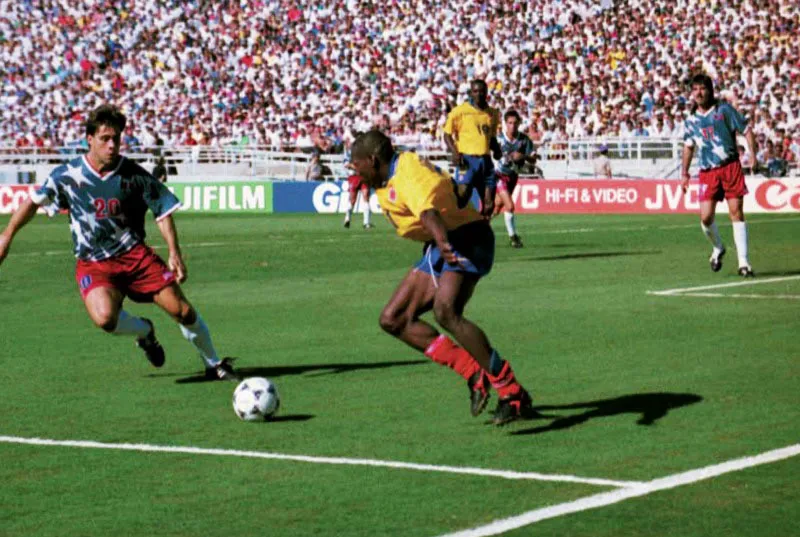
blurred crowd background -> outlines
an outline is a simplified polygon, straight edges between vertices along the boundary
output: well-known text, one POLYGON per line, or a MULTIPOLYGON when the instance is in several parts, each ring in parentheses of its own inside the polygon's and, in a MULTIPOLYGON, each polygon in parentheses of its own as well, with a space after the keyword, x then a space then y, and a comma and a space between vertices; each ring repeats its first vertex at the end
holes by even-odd
POLYGON ((448 110, 465 99, 470 79, 482 78, 490 85, 490 104, 503 110, 514 108, 524 117, 523 128, 537 144, 557 140, 625 138, 629 137, 680 138, 689 103, 686 82, 696 71, 710 74, 719 92, 751 120, 758 138, 761 163, 768 160, 767 152, 796 161, 800 156, 800 8, 798 0, 600 0, 506 0, 453 2, 441 0, 320 0, 311 4, 291 1, 19 0, 1 0, 0 5, 0 63, 2 67, 0 147, 56 147, 81 143, 86 113, 103 101, 119 104, 131 120, 123 141, 127 150, 158 145, 257 145, 279 150, 341 151, 355 131, 380 126, 401 143, 427 149, 441 149, 441 130, 448 110))

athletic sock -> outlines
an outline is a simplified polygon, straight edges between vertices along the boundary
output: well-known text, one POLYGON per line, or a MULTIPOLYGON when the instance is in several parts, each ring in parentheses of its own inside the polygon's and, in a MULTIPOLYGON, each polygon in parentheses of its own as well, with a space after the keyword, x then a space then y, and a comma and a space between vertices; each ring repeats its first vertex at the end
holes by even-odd
POLYGON ((362 198, 362 200, 364 207, 364 211, 363 222, 365 226, 369 226, 370 225, 371 213, 369 205, 369 200, 363 200, 362 198))
POLYGON ((713 255, 716 256, 720 254, 724 248, 718 229, 716 222, 712 222, 711 226, 707 226, 701 222, 701 229, 713 246, 713 255))
POLYGON ((514 218, 514 213, 513 213, 507 211, 503 213, 504 215, 504 219, 506 227, 509 237, 513 237, 516 233, 514 218))
POLYGON ((425 350, 423 353, 433 361, 452 369, 466 380, 481 370, 480 366, 470 354, 464 349, 460 347, 448 337, 441 333, 425 350))
POLYGON ((492 358, 492 363, 502 364, 500 370, 497 374, 489 373, 488 375, 491 385, 497 392, 500 398, 505 398, 513 396, 517 394, 522 390, 522 386, 518 383, 509 362, 501 359, 493 349, 492 358))
POLYGON ((734 240, 737 250, 739 267, 750 267, 748 256, 748 239, 746 223, 744 221, 732 222, 734 240))
POLYGON ((194 324, 187 326, 179 324, 180 329, 183 335, 188 341, 194 345, 204 363, 206 368, 212 368, 221 362, 213 345, 208 327, 198 313, 194 324))
POLYGON ((132 316, 123 309, 119 313, 117 325, 112 333, 115 335, 134 335, 140 339, 146 337, 149 333, 152 327, 140 317, 132 316))

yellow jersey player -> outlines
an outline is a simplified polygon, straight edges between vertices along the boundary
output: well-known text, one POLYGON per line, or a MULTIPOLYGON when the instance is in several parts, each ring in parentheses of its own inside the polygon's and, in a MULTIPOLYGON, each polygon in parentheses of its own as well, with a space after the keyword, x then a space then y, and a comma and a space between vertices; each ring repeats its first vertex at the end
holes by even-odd
POLYGON ((469 202, 473 189, 477 190, 482 202, 482 213, 489 218, 493 213, 495 192, 497 184, 492 156, 499 161, 503 155, 496 137, 500 121, 499 111, 489 106, 487 101, 488 89, 484 80, 473 80, 470 85, 469 101, 453 108, 448 115, 444 129, 444 141, 451 153, 452 163, 456 170, 455 180, 458 187, 457 194, 459 206, 463 207, 469 202))
POLYGON ((451 177, 414 153, 396 153, 389 138, 378 130, 372 130, 358 137, 352 148, 351 166, 376 192, 382 209, 400 236, 424 243, 423 254, 400 283, 380 315, 380 325, 387 332, 439 363, 453 369, 466 380, 470 391, 471 413, 477 417, 488 403, 490 386, 498 392, 499 401, 491 422, 501 425, 519 418, 534 416, 529 394, 517 381, 509 363, 500 357, 481 328, 463 316, 464 309, 481 277, 489 273, 494 261, 495 238, 488 221, 469 205, 459 209, 451 177), (455 342, 418 317, 431 309, 439 325, 452 335, 455 342))

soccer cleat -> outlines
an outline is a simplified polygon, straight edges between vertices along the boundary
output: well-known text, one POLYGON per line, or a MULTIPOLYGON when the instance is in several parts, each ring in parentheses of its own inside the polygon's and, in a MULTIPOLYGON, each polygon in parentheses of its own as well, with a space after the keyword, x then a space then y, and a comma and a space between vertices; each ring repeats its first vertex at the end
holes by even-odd
POLYGON ((535 414, 530 396, 526 390, 522 389, 517 394, 499 400, 496 408, 493 413, 491 423, 500 426, 521 418, 531 417, 535 414))
POLYGON ((747 266, 743 266, 738 269, 738 274, 743 277, 746 278, 752 278, 755 276, 753 271, 751 267, 747 266))
POLYGON ((344 228, 350 228, 350 221, 348 220, 347 219, 344 223, 344 228))
POLYGON ((482 370, 471 376, 468 380, 468 386, 470 393, 471 406, 470 411, 472 416, 475 417, 482 413, 486 406, 490 397, 490 384, 488 375, 482 370))
POLYGON ((152 322, 149 319, 143 318, 141 319, 150 326, 150 332, 143 338, 138 338, 136 342, 137 346, 143 350, 148 360, 154 367, 159 368, 163 366, 165 362, 165 353, 163 348, 156 338, 154 326, 152 322))
POLYGON ((363 227, 366 231, 367 230, 374 228, 374 225, 370 223, 367 223, 363 225, 363 227))
POLYGON ((514 234, 514 235, 510 237, 510 243, 511 247, 516 248, 522 248, 523 244, 520 237, 516 234, 514 234))
POLYGON ((226 357, 213 367, 207 368, 205 370, 205 379, 212 380, 238 381, 239 377, 235 372, 232 365, 234 358, 226 357))
POLYGON ((713 272, 719 272, 722 267, 722 260, 727 250, 722 249, 720 253, 716 256, 712 255, 709 260, 710 264, 710 267, 713 272))

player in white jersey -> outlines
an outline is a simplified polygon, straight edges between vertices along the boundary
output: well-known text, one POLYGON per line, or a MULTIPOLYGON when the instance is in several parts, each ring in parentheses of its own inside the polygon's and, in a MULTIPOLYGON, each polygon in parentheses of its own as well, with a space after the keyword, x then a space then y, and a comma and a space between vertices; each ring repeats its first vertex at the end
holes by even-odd
POLYGON ((534 150, 533 143, 527 135, 519 131, 521 116, 516 110, 510 109, 504 114, 501 132, 497 138, 502 154, 501 160, 496 164, 497 185, 494 214, 503 213, 506 227, 512 248, 520 248, 524 245, 516 231, 514 215, 515 209, 512 196, 520 172, 525 163, 535 164, 537 158, 534 150))
MULTIPOLYGON (((736 143, 736 132, 744 134, 749 146, 751 156, 756 154, 755 136, 746 119, 729 104, 715 99, 712 79, 706 75, 699 74, 692 77, 691 86, 694 109, 685 122, 684 147, 682 162, 682 189, 686 191, 690 180, 689 169, 694 153, 699 152, 700 181, 701 228, 713 247, 709 262, 712 271, 719 272, 726 251, 715 222, 716 204, 724 199, 727 203, 732 224, 739 265, 738 274, 746 278, 754 276, 748 257, 748 239, 743 207, 743 197, 748 193, 736 143)), ((753 168, 757 166, 754 156, 753 168)))
POLYGON ((121 134, 126 126, 126 117, 115 106, 103 105, 91 112, 86 125, 89 153, 54 170, 43 184, 19 207, 0 236, 0 264, 6 258, 15 234, 32 219, 40 206, 52 215, 61 210, 68 210, 76 259, 76 280, 88 314, 96 326, 111 334, 133 336, 153 366, 161 367, 165 360, 164 350, 156 338, 153 324, 150 320, 132 315, 122 308, 125 297, 137 302, 154 302, 178 322, 184 337, 195 346, 204 364, 206 379, 236 380, 230 358, 220 359, 214 347, 207 325, 185 297, 178 283, 185 281, 187 270, 182 258, 176 228, 171 215, 180 207, 180 202, 165 186, 134 162, 120 155, 121 134), (170 250, 167 263, 145 244, 144 216, 148 209, 154 213, 159 229, 170 250))

